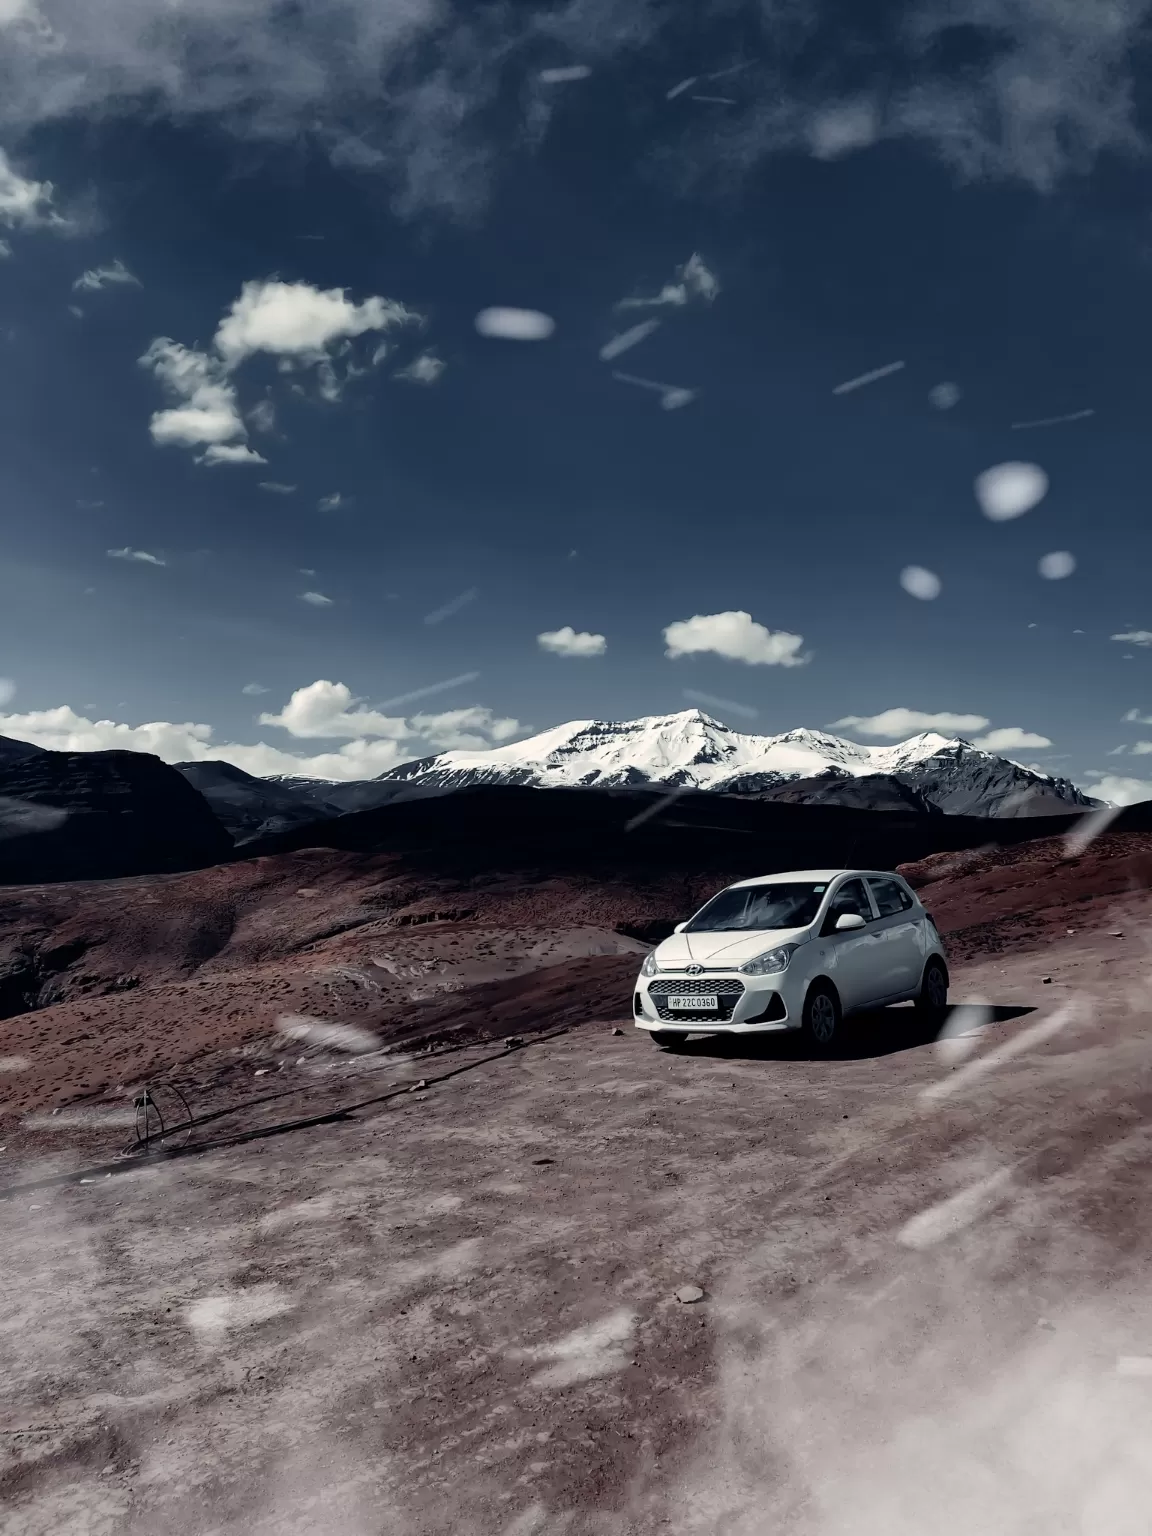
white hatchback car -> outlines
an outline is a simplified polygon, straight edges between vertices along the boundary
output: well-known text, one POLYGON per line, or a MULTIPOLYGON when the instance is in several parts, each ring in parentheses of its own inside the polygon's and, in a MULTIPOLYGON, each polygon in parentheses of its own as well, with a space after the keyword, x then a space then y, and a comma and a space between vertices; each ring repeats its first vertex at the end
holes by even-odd
POLYGON ((661 1045, 674 1045, 693 1032, 748 1034, 802 1028, 818 1048, 831 1045, 845 1013, 912 999, 927 1014, 941 1017, 947 1005, 949 979, 945 951, 933 920, 904 880, 889 872, 841 869, 782 873, 742 881, 721 891, 646 957, 634 991, 634 1023, 661 1045))

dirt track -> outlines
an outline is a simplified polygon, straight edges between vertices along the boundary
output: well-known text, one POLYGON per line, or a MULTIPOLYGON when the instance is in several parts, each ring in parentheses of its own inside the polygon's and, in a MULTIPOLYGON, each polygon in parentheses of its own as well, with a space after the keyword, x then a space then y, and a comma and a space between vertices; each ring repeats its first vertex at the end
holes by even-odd
MULTIPOLYGON (((0 1376, 6 1383, 0 1470, 5 1533, 366 1535, 370 1533, 708 1533, 804 1536, 1134 1535, 1146 1532, 1152 1476, 1152 1374, 1149 955, 1134 928, 1120 941, 1104 929, 960 968, 955 992, 1020 1012, 940 1044, 915 1038, 904 1010, 864 1022, 840 1058, 814 1063, 789 1042, 744 1054, 704 1040, 674 1056, 606 1017, 339 1122, 106 1178, 11 1196, 0 1204, 6 1295, 0 1311, 0 1376), (691 1283, 706 1295, 685 1305, 673 1293, 691 1283)), ((118 1137, 95 1132, 27 1130, 0 1164, 21 1180, 106 1153, 118 1137)), ((371 1080, 407 1088, 429 1068, 410 1060, 371 1080)), ((335 1072, 321 1082, 326 1103, 354 1085, 335 1072)))

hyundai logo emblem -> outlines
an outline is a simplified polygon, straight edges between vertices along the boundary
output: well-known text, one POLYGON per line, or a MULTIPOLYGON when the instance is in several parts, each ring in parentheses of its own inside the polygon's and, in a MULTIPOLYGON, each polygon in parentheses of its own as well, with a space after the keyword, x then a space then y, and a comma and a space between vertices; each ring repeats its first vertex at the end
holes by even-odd
POLYGON ((687 974, 692 975, 698 975, 703 974, 704 968, 701 964, 690 964, 687 968, 687 974))

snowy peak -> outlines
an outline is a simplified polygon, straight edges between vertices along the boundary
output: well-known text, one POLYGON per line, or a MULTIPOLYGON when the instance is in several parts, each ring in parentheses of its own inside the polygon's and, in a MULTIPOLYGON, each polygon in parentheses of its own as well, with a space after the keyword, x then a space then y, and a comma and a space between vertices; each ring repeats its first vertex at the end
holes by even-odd
POLYGON ((928 731, 891 746, 866 745, 804 727, 773 736, 734 731, 698 709, 625 721, 587 720, 567 723, 521 741, 487 751, 453 751, 381 774, 381 782, 401 781, 428 790, 450 790, 474 784, 512 783, 540 787, 613 787, 651 785, 744 794, 767 793, 791 781, 835 773, 856 778, 877 775, 893 776, 943 809, 980 814, 1034 814, 1040 809, 1054 811, 1093 803, 1070 783, 1039 774, 959 740, 928 731))

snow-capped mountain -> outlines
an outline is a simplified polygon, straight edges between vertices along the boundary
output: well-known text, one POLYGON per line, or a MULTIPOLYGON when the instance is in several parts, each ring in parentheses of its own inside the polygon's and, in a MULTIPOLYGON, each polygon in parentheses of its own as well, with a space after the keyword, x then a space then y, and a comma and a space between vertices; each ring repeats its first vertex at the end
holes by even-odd
MULTIPOLYGON (((444 793, 478 784, 518 784, 536 787, 613 787, 654 785, 728 793, 765 795, 795 780, 857 779, 880 774, 912 788, 938 809, 956 814, 1011 816, 1059 813, 1098 804, 1069 781, 1037 772, 959 740, 928 732, 892 746, 863 745, 819 731, 798 729, 773 737, 739 732, 696 709, 622 722, 574 721, 513 744, 484 751, 452 751, 402 765, 382 775, 372 784, 388 791, 373 802, 413 794, 444 793)), ((357 786, 358 808, 367 803, 369 785, 357 786)), ((820 797, 825 804, 830 798, 826 788, 820 797)))

